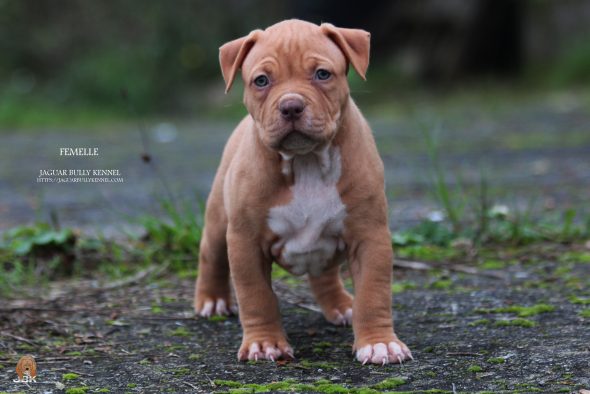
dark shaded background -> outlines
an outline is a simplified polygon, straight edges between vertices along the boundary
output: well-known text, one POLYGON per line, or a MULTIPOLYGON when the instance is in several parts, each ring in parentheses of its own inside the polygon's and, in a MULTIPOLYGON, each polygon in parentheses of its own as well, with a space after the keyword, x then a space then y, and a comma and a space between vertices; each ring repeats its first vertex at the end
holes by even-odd
POLYGON ((2 0, 0 4, 0 124, 21 124, 23 107, 57 107, 65 105, 115 113, 124 113, 118 93, 123 88, 128 88, 135 109, 141 113, 181 113, 206 112, 218 102, 218 91, 221 80, 217 62, 217 49, 222 43, 287 18, 296 17, 318 23, 329 22, 339 26, 364 28, 372 33, 372 58, 368 89, 385 95, 393 89, 406 91, 420 89, 445 91, 459 84, 493 78, 535 86, 561 87, 590 82, 590 2, 582 0, 549 1, 535 0, 396 0, 366 1, 349 5, 334 0, 285 2, 266 0, 179 0, 171 1, 149 0, 138 1, 118 0, 96 1, 72 0, 2 0))

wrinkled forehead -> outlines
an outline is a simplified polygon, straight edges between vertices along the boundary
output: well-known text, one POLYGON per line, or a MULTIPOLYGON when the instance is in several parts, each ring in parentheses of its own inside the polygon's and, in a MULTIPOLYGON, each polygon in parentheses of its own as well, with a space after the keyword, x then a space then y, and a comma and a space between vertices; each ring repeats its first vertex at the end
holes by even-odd
POLYGON ((329 63, 335 68, 341 68, 346 67, 346 59, 337 45, 320 30, 319 26, 314 25, 308 26, 297 25, 289 26, 273 27, 263 31, 244 61, 242 68, 246 72, 263 62, 274 63, 279 67, 300 64, 306 64, 310 62, 323 63, 329 63))

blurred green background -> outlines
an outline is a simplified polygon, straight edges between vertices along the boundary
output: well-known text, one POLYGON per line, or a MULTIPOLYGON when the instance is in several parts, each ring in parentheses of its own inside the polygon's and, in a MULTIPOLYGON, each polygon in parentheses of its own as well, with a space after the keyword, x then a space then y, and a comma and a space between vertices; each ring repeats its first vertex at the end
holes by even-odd
POLYGON ((228 100, 224 99, 217 59, 218 47, 225 42, 286 18, 298 17, 315 23, 330 22, 338 26, 364 28, 372 33, 372 58, 367 84, 353 77, 351 81, 355 97, 370 110, 383 111, 384 103, 424 94, 442 96, 483 84, 496 90, 517 87, 519 92, 571 88, 579 89, 590 82, 590 2, 581 0, 555 1, 533 0, 422 0, 364 1, 362 5, 346 6, 335 0, 286 2, 267 0, 173 0, 109 0, 101 1, 67 0, 0 0, 0 127, 19 127, 57 125, 82 125, 141 116, 200 116, 217 117, 244 113, 241 106, 228 104, 240 102, 239 86, 228 100), (120 93, 124 88, 129 94, 132 111, 122 101, 120 93))

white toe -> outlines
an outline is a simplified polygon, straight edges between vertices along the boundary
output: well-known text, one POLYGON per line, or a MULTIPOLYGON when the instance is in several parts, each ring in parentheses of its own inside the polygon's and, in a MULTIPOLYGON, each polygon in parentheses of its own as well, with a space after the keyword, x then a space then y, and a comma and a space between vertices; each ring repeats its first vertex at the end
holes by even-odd
POLYGON ((260 347, 258 343, 256 342, 255 342, 251 344, 249 348, 248 360, 253 361, 257 361, 261 354, 260 351, 260 347))
POLYGON ((210 317, 212 313, 214 306, 214 302, 212 301, 206 301, 204 304, 203 308, 201 309, 200 316, 205 317, 210 317))
POLYGON ((348 308, 345 312, 344 317, 346 324, 351 325, 352 325, 352 312, 353 314, 352 308, 348 308))
POLYGON ((276 361, 281 355, 281 351, 278 349, 274 347, 267 347, 265 353, 265 357, 267 360, 276 361))
POLYGON ((378 343, 374 345, 373 346, 373 354, 371 360, 372 363, 377 364, 387 364, 389 361, 388 353, 388 349, 386 345, 383 343, 378 343))
POLYGON ((372 347, 371 345, 367 345, 357 350, 356 355, 357 360, 362 363, 365 364, 371 359, 372 355, 372 347))
POLYGON ((345 325, 345 319, 343 315, 337 310, 335 310, 335 313, 336 315, 330 322, 335 325, 345 325))
POLYGON ((390 353, 390 361, 393 362, 397 362, 402 363, 403 359, 405 358, 405 356, 401 347, 398 343, 394 342, 389 342, 388 346, 390 353))
POLYGON ((227 315, 228 313, 228 311, 226 303, 224 299, 218 299, 216 304, 215 311, 217 315, 227 315))

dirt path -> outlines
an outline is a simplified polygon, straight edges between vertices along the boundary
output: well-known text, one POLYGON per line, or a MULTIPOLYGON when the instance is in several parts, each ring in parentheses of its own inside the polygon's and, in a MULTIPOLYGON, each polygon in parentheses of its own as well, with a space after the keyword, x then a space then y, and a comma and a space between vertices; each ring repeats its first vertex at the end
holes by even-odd
POLYGON ((55 285, 53 295, 44 295, 42 299, 17 299, 0 303, 0 390, 11 392, 19 390, 34 393, 61 393, 66 389, 86 387, 88 393, 106 389, 113 393, 208 392, 298 392, 307 391, 332 393, 397 391, 422 392, 435 389, 451 393, 454 385, 457 392, 578 392, 581 388, 590 389, 590 317, 587 312, 590 293, 590 252, 559 250, 531 260, 529 255, 513 258, 499 267, 507 279, 496 279, 482 275, 465 275, 442 271, 422 273, 397 269, 395 282, 405 290, 393 297, 397 333, 412 349, 417 360, 402 365, 362 366, 353 360, 351 353, 352 333, 350 328, 338 328, 326 323, 320 314, 300 306, 312 302, 302 282, 290 280, 274 283, 280 296, 283 321, 298 360, 291 363, 238 363, 235 358, 241 335, 237 317, 221 320, 195 320, 191 314, 192 280, 167 276, 150 279, 109 290, 98 290, 83 282, 66 282, 55 285), (19 357, 29 352, 38 360, 38 380, 27 388, 21 383, 12 383, 16 376, 14 368, 19 357), (74 372, 72 381, 63 376, 74 372))

